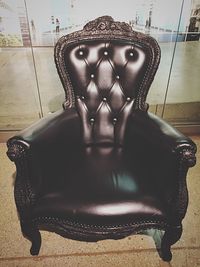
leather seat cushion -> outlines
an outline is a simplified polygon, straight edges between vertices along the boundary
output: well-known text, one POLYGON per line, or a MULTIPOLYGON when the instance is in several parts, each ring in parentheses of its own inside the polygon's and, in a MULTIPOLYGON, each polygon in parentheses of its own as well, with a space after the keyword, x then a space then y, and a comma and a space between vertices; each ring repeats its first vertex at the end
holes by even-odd
POLYGON ((34 212, 34 217, 48 217, 66 219, 70 221, 77 222, 90 225, 119 224, 131 223, 139 221, 164 220, 166 216, 163 208, 156 199, 151 196, 145 196, 140 198, 135 196, 128 198, 115 199, 109 198, 103 200, 99 199, 82 199, 84 198, 75 199, 71 198, 66 195, 58 193, 52 193, 42 197, 35 207, 34 212))
POLYGON ((59 176, 55 178, 55 185, 45 191, 34 207, 33 214, 33 218, 44 217, 49 217, 66 219, 72 221, 94 225, 111 224, 118 224, 148 220, 165 220, 167 210, 167 206, 165 202, 161 191, 150 176, 150 170, 143 168, 143 170, 137 168, 138 163, 134 164, 135 159, 124 153, 123 149, 119 147, 87 147, 78 153, 76 157, 70 161, 69 166, 66 162, 66 172, 63 172, 63 177, 59 176))

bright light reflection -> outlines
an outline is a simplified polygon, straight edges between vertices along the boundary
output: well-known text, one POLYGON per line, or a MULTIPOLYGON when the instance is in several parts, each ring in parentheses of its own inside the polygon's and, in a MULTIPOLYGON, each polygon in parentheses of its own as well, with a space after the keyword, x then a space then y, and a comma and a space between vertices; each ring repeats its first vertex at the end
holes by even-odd
POLYGON ((159 215, 161 215, 161 211, 155 208, 145 205, 141 203, 135 203, 130 201, 130 202, 119 203, 113 204, 105 204, 98 206, 95 207, 95 213, 100 214, 98 215, 104 214, 105 216, 108 215, 116 215, 132 213, 139 213, 137 212, 145 213, 149 213, 159 215))

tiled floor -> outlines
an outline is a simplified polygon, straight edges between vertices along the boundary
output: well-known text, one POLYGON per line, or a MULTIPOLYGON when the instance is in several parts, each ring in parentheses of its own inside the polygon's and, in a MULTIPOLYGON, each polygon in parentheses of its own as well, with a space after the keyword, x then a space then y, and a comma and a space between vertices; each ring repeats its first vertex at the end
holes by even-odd
MULTIPOLYGON (((42 244, 40 256, 36 257, 30 256, 29 252, 30 246, 30 242, 24 238, 21 234, 13 196, 13 178, 15 174, 15 166, 10 162, 6 156, 6 144, 0 144, 0 156, 1 160, 0 171, 0 267, 22 267, 63 266, 68 266, 73 267, 78 266, 87 267, 91 266, 100 267, 122 267, 126 266, 137 267, 165 267, 169 266, 176 267, 196 267, 200 266, 200 234, 199 230, 200 224, 200 209, 199 205, 200 201, 200 167, 199 163, 200 157, 200 150, 198 153, 197 165, 189 170, 188 177, 188 183, 190 200, 187 214, 183 224, 184 230, 181 240, 173 246, 173 260, 169 263, 161 261, 155 249, 154 243, 150 237, 138 235, 116 241, 112 240, 101 241, 96 243, 91 243, 75 241, 63 238, 55 234, 46 232, 42 232, 42 244)), ((193 138, 200 149, 200 137, 193 137, 193 138)))

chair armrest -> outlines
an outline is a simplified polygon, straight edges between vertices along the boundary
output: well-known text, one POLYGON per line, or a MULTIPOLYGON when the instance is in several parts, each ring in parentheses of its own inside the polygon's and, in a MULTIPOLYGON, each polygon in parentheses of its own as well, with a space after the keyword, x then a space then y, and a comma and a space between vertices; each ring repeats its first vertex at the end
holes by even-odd
POLYGON ((50 114, 44 118, 40 119, 40 120, 29 127, 21 131, 16 135, 9 139, 7 143, 8 149, 7 154, 11 161, 14 161, 19 159, 25 155, 27 151, 37 148, 40 150, 43 147, 47 148, 57 144, 62 143, 63 146, 68 143, 70 144, 81 138, 80 137, 80 128, 79 117, 75 109, 72 108, 67 110, 60 110, 54 113, 50 114))
POLYGON ((14 162, 17 169, 15 193, 15 197, 17 201, 18 210, 21 206, 24 210, 24 206, 33 204, 44 188, 46 183, 46 177, 48 180, 48 184, 52 182, 50 176, 55 164, 59 164, 61 160, 65 161, 71 157, 71 152, 81 141, 81 134, 79 117, 75 109, 64 110, 58 111, 49 115, 27 128, 21 131, 16 135, 9 139, 7 143, 8 149, 7 154, 10 160, 14 162))
POLYGON ((129 127, 132 127, 131 132, 136 138, 138 137, 151 145, 155 149, 164 150, 177 155, 183 161, 187 162, 188 167, 194 166, 196 162, 195 154, 197 149, 195 144, 190 138, 185 136, 180 132, 172 126, 162 119, 155 115, 151 113, 147 112, 136 111, 135 113, 131 114, 129 127))

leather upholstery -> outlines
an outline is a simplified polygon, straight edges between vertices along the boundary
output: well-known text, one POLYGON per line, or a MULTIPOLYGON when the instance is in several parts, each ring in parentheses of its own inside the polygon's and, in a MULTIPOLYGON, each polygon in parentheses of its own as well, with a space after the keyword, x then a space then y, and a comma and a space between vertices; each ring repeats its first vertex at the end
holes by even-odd
MULTIPOLYGON (((116 185, 121 184, 123 179, 126 185, 125 179, 130 180, 133 184, 139 181, 142 183, 140 195, 136 194, 136 196, 142 199, 144 193, 143 189, 150 192, 152 196, 162 191, 162 200, 165 206, 167 205, 167 198, 173 199, 174 192, 170 187, 176 188, 173 179, 173 173, 177 173, 176 160, 172 156, 173 150, 171 149, 169 154, 163 154, 160 148, 156 156, 156 147, 151 148, 150 144, 165 134, 157 132, 157 139, 151 138, 151 142, 142 137, 148 131, 153 132, 153 128, 148 127, 144 132, 143 126, 136 125, 130 116, 126 127, 125 142, 122 148, 108 144, 100 144, 89 147, 85 147, 82 141, 81 128, 81 121, 75 109, 67 109, 69 110, 59 111, 46 117, 19 134, 15 138, 29 143, 32 149, 30 169, 32 174, 30 178, 37 192, 46 199, 53 194, 58 194, 59 191, 67 196, 72 192, 76 191, 79 196, 81 196, 80 190, 85 192, 85 196, 90 195, 93 191, 92 197, 99 195, 98 189, 103 186, 102 190, 104 198, 107 188, 111 199, 114 197, 113 192, 108 188, 109 184, 104 183, 99 185, 99 181, 111 181, 111 188, 115 189, 114 179, 119 180, 116 185), (72 176, 74 180, 73 187, 69 189, 70 177, 72 176), (128 176, 123 174, 128 172, 128 176), (151 153, 153 148, 154 154, 151 153), (139 134, 141 130, 143 134, 139 134), (144 170, 142 166, 146 166, 144 170)), ((145 125, 157 124, 155 116, 149 113, 145 125)), ((120 190, 114 190, 118 197, 117 201, 122 201, 121 196, 127 198, 127 193, 119 194, 120 190)), ((170 127, 164 122, 160 122, 159 128, 170 127)), ((139 120, 145 114, 136 113, 138 118, 134 118, 135 121, 139 120)), ((161 202, 161 197, 154 197, 155 204, 161 202)), ((159 142, 160 146, 167 146, 168 142, 159 142)), ((130 194, 134 197, 131 201, 135 200, 135 191, 130 194)), ((174 130, 168 130, 168 137, 174 130)), ((36 205, 36 209, 40 208, 41 203, 36 205)), ((92 198, 91 203, 95 200, 92 198)))
POLYGON ((196 146, 194 142, 188 137, 184 135, 175 128, 162 119, 155 115, 149 112, 143 112, 137 111, 132 114, 129 118, 129 122, 127 130, 127 133, 131 134, 132 138, 141 139, 145 142, 151 144, 154 148, 154 152, 156 152, 156 149, 172 153, 175 153, 178 149, 183 148, 191 147, 196 152, 196 146))
POLYGON ((45 117, 33 124, 27 128, 19 132, 15 137, 15 139, 23 140, 30 144, 30 145, 34 147, 36 146, 40 147, 46 143, 48 143, 50 150, 55 141, 57 146, 57 139, 62 143, 70 145, 71 143, 75 144, 79 140, 81 139, 81 133, 80 122, 78 114, 75 108, 65 110, 58 110, 57 112, 49 114, 45 117))
MULTIPOLYGON (((53 217, 67 218, 72 221, 82 223, 93 225, 110 224, 121 224, 137 220, 158 219, 162 220, 166 220, 168 205, 165 198, 166 184, 170 184, 170 179, 163 181, 163 175, 161 178, 159 172, 153 171, 155 164, 147 164, 145 170, 141 172, 140 166, 136 157, 132 156, 133 152, 110 146, 94 146, 92 147, 83 147, 76 151, 76 157, 68 158, 65 164, 63 160, 62 174, 59 170, 55 179, 48 182, 46 189, 43 186, 43 195, 37 202, 33 210, 33 217, 44 217, 48 216, 53 217), (162 183, 157 182, 161 179, 162 183), (147 182, 151 179, 151 183, 147 182)), ((169 176, 170 172, 166 165, 166 171, 169 176)), ((47 179, 49 180, 51 176, 49 173, 47 179)), ((53 172, 54 167, 50 168, 51 172, 53 172)))
POLYGON ((84 140, 86 144, 103 143, 111 143, 122 144, 123 140, 126 122, 134 103, 134 99, 138 93, 139 83, 140 85, 147 67, 147 58, 143 48, 133 43, 125 43, 122 41, 112 41, 106 42, 103 40, 95 40, 97 41, 78 42, 80 43, 69 47, 65 50, 65 62, 75 94, 77 108, 82 119, 84 140))

